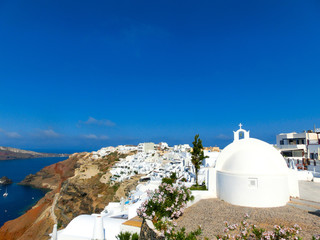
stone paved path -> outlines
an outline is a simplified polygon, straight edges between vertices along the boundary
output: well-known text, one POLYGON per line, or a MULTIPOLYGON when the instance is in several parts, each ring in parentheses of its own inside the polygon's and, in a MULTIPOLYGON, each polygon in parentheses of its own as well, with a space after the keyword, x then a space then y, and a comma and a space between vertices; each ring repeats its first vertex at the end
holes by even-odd
POLYGON ((177 220, 178 224, 178 227, 186 227, 187 232, 197 229, 197 225, 201 225, 203 232, 203 237, 207 237, 210 239, 215 239, 215 235, 219 234, 223 234, 224 227, 224 221, 228 221, 230 223, 240 223, 245 213, 250 215, 249 221, 251 224, 255 224, 266 229, 272 230, 274 225, 283 225, 289 227, 297 223, 303 230, 300 236, 304 239, 311 239, 313 235, 320 234, 320 217, 306 210, 301 209, 288 205, 283 207, 271 208, 254 208, 235 206, 227 203, 218 199, 205 199, 207 200, 202 200, 186 209, 184 215, 177 220))

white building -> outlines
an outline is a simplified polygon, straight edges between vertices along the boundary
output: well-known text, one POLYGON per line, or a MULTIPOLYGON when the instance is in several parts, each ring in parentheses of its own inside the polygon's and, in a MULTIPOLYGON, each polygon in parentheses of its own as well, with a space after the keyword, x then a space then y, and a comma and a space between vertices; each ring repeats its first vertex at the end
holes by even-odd
POLYGON ((296 195, 298 190, 298 183, 296 179, 290 177, 289 170, 283 157, 272 145, 257 139, 249 137, 249 132, 242 129, 240 123, 240 129, 234 133, 234 141, 225 148, 218 157, 215 170, 211 174, 211 185, 215 181, 216 190, 216 194, 218 198, 235 205, 254 207, 273 207, 284 206, 289 201, 290 193, 296 195))
POLYGON ((320 129, 316 129, 315 132, 310 131, 299 133, 294 132, 290 133, 282 133, 276 136, 277 142, 277 146, 285 157, 291 157, 300 159, 307 158, 319 160, 320 158, 320 129))
POLYGON ((94 159, 94 160, 105 156, 112 152, 116 151, 116 148, 111 146, 103 148, 102 148, 99 150, 95 152, 92 152, 92 159, 94 159))
POLYGON ((203 153, 204 151, 204 156, 206 156, 206 157, 203 161, 203 166, 208 167, 215 167, 216 161, 218 157, 220 154, 220 152, 213 151, 213 152, 209 150, 204 150, 203 153))
POLYGON ((120 145, 116 147, 116 150, 120 153, 127 153, 133 151, 137 151, 138 149, 138 147, 134 145, 120 145))
POLYGON ((190 151, 191 148, 189 144, 182 144, 178 145, 174 145, 173 150, 176 152, 181 152, 190 151))
POLYGON ((160 149, 161 150, 169 149, 169 145, 165 142, 161 142, 158 144, 160 149))
POLYGON ((138 152, 139 152, 143 153, 141 152, 147 153, 151 151, 154 151, 154 146, 156 145, 152 142, 147 142, 145 143, 139 143, 138 148, 138 152))

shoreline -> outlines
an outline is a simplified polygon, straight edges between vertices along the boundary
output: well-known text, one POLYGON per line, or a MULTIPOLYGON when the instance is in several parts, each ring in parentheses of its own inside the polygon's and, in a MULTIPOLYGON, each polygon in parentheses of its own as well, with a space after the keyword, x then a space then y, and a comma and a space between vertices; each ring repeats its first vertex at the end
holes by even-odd
MULTIPOLYGON (((20 206, 19 209, 14 210, 9 208, 5 208, 5 210, 7 210, 10 215, 2 219, 4 221, 1 225, 0 223, 0 228, 1 228, 7 223, 14 220, 19 218, 35 207, 46 195, 49 191, 44 189, 34 187, 30 186, 20 185, 17 183, 13 183, 12 186, 14 190, 17 187, 29 188, 29 190, 25 189, 25 191, 28 191, 29 196, 28 201, 29 199, 29 203, 25 203, 25 205, 24 206, 20 206), (12 219, 10 218, 13 217, 12 219)), ((9 192, 9 196, 7 197, 12 197, 12 193, 9 192)))
POLYGON ((0 157, 0 161, 4 161, 19 160, 26 160, 30 159, 43 158, 59 158, 68 157, 72 154, 56 154, 58 155, 50 156, 52 155, 48 156, 47 155, 39 156, 29 156, 31 157, 26 156, 13 158, 5 159, 1 159, 0 157))
POLYGON ((38 206, 44 204, 41 202, 46 201, 46 195, 53 190, 44 186, 36 185, 25 183, 27 184, 22 184, 21 182, 34 171, 31 169, 36 168, 40 168, 36 172, 31 175, 34 175, 40 171, 44 168, 62 161, 68 158, 61 156, 52 156, 43 158, 42 156, 36 157, 24 158, 5 160, 0 161, 0 163, 4 163, 6 167, 3 170, 4 173, 13 168, 9 166, 15 166, 17 164, 27 171, 23 171, 19 174, 24 178, 15 179, 17 180, 12 184, 11 189, 8 186, 9 197, 8 195, 9 200, 2 199, 3 204, 1 207, 3 211, 7 211, 1 218, 1 223, 0 228, 1 228, 10 222, 15 221, 31 211, 38 206), (15 209, 10 206, 11 204, 10 202, 13 201, 12 205, 16 205, 16 203, 20 198, 20 202, 15 209), (27 169, 25 167, 27 166, 35 166, 27 169), (28 161, 18 161, 20 160, 30 160, 28 161), (16 163, 13 162, 16 160, 16 163))
POLYGON ((61 157, 67 157, 71 154, 61 153, 56 153, 38 152, 32 151, 15 148, 9 147, 0 146, 0 161, 3 160, 12 160, 23 159, 38 158, 42 158, 61 157))

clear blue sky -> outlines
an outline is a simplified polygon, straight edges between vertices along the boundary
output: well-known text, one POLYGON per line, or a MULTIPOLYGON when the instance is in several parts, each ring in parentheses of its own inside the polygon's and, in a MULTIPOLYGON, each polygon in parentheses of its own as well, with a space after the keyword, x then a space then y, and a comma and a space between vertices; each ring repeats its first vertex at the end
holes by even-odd
POLYGON ((215 145, 223 147, 232 141, 232 131, 238 129, 239 122, 256 137, 274 144, 276 133, 312 129, 314 124, 320 127, 320 13, 320 4, 319 0, 307 1, 256 1, 221 0, 217 1, 61 1, 53 0, 42 1, 5 0, 0 3, 0 145, 47 151, 67 151, 94 150, 103 146, 123 144, 136 144, 143 141, 166 141, 170 144, 191 143, 195 134, 199 133, 205 145, 215 145))

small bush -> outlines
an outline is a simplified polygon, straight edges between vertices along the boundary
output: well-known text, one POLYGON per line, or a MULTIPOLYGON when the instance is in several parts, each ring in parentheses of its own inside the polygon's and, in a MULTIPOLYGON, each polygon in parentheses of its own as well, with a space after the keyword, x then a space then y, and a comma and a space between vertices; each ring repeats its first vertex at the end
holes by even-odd
POLYGON ((162 183, 157 190, 148 192, 149 199, 143 203, 142 203, 141 207, 137 210, 137 213, 140 217, 155 221, 160 220, 163 218, 171 218, 169 219, 178 218, 183 213, 187 202, 194 199, 192 195, 190 190, 183 186, 178 188, 178 186, 174 187, 171 185, 166 183, 162 183))
POLYGON ((177 177, 175 172, 172 172, 170 176, 171 179, 176 180, 177 180, 177 177))
POLYGON ((117 191, 120 186, 120 184, 119 183, 115 183, 112 187, 115 193, 117 191))
POLYGON ((184 176, 181 180, 183 182, 187 182, 187 180, 184 176))
MULTIPOLYGON (((176 224, 174 220, 183 214, 187 202, 194 199, 192 195, 190 190, 184 186, 174 186, 165 182, 163 182, 157 190, 148 192, 149 199, 143 203, 137 211, 138 215, 142 218, 152 220, 153 223, 156 229, 160 231, 162 236, 164 236, 166 240, 195 240, 198 238, 195 238, 203 232, 199 226, 198 230, 188 233, 185 232, 185 227, 177 231, 175 230, 176 224)), ((171 174, 170 178, 166 178, 164 181, 173 182, 176 178, 176 174, 171 174)))
POLYGON ((62 228, 62 224, 59 220, 57 224, 57 229, 58 229, 62 228))
POLYGON ((165 183, 171 185, 176 182, 177 178, 177 177, 175 172, 173 172, 172 174, 171 172, 170 178, 164 178, 162 179, 162 183, 165 183))
POLYGON ((136 233, 132 234, 129 232, 121 232, 115 237, 119 240, 138 240, 139 238, 138 234, 136 233))
POLYGON ((175 240, 197 240, 197 236, 199 236, 202 232, 201 228, 199 226, 198 229, 189 233, 186 233, 184 227, 179 230, 180 231, 175 232, 174 230, 169 233, 165 233, 166 239, 175 240))
POLYGON ((162 178, 162 183, 165 183, 171 185, 174 183, 174 180, 170 178, 162 178))
POLYGON ((135 234, 132 234, 131 240, 139 240, 139 235, 137 233, 133 233, 135 234))
POLYGON ((194 185, 190 187, 190 190, 207 190, 206 186, 204 185, 194 185))

